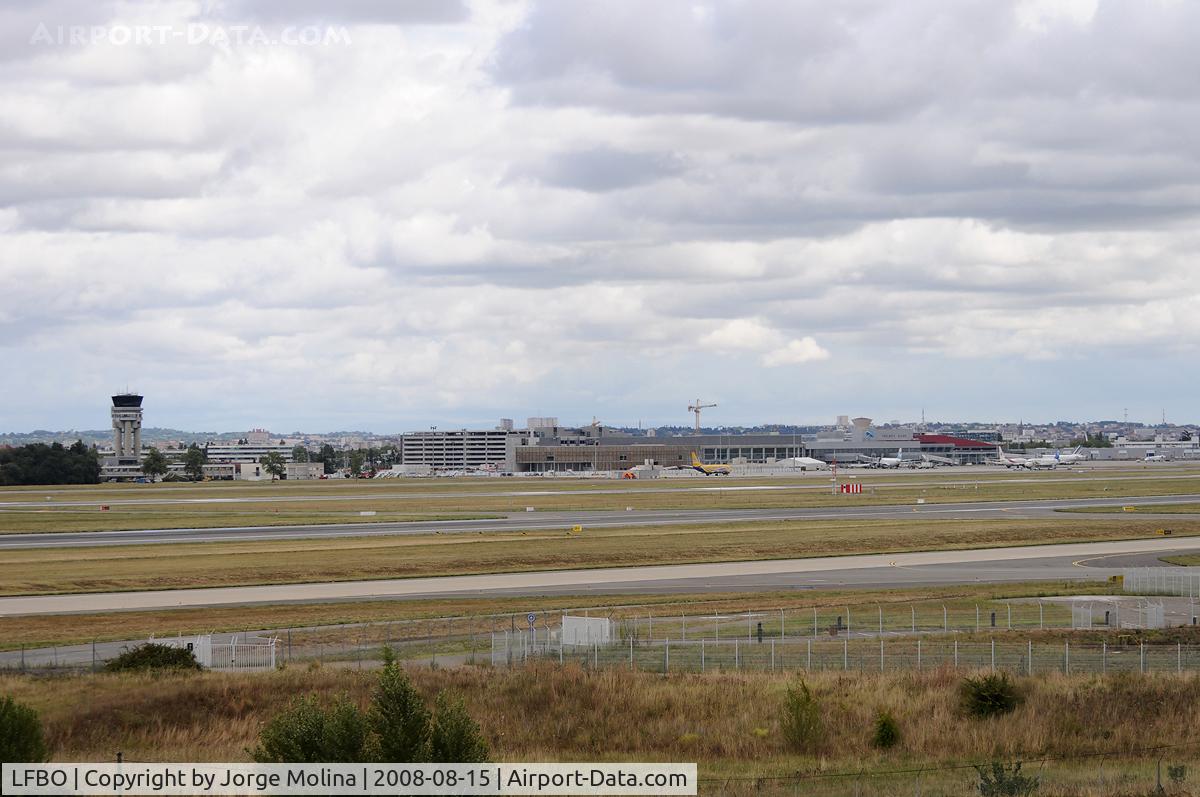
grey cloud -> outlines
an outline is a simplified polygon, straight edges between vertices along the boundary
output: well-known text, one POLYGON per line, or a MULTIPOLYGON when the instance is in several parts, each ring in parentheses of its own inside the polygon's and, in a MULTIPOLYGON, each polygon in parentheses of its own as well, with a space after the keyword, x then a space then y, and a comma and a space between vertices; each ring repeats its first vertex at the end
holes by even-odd
POLYGON ((598 192, 617 190, 646 184, 681 172, 686 168, 678 156, 639 152, 629 152, 612 149, 594 149, 561 153, 551 157, 539 168, 533 171, 534 176, 552 186, 598 192))
POLYGON ((212 13, 223 18, 248 19, 271 23, 286 24, 303 22, 406 25, 415 24, 450 24, 464 21, 470 12, 464 0, 339 0, 331 3, 324 0, 226 0, 212 7, 212 13))

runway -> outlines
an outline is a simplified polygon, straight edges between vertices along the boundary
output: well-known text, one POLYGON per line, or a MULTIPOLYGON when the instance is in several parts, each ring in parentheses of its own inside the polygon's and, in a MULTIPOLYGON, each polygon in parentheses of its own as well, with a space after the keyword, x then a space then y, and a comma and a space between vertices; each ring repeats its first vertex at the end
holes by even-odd
MULTIPOLYGON (((14 534, 0 535, 0 550, 152 544, 260 541, 431 534, 565 530, 577 524, 590 528, 780 521, 855 520, 976 519, 989 518, 1022 519, 1054 517, 1078 520, 1080 516, 1054 515, 1057 509, 1160 504, 1195 504, 1200 515, 1200 495, 1177 495, 1086 499, 1044 499, 1029 501, 1006 501, 811 508, 596 511, 544 511, 512 514, 496 519, 211 528, 14 534)), ((1182 520, 1192 516, 1175 514, 1166 517, 1182 520)), ((1137 517, 1154 516, 1144 512, 1137 517)))
POLYGON ((1121 558, 1200 550, 1200 537, 1188 538, 1157 538, 1104 542, 755 561, 531 572, 365 581, 0 598, 0 616, 184 608, 254 604, 422 598, 445 596, 585 594, 589 592, 622 593, 675 593, 750 590, 824 589, 840 587, 891 587, 957 583, 1056 580, 1100 580, 1120 570, 1121 558))

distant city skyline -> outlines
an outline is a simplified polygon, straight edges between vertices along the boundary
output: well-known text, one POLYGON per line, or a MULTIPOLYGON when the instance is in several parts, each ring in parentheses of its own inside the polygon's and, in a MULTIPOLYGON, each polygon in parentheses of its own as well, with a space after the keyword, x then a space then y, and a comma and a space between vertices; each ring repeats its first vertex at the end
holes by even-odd
POLYGON ((437 425, 478 426, 515 413, 624 425, 686 423, 688 400, 717 401, 713 424, 818 423, 847 412, 890 418, 1031 420, 1123 417, 1151 423, 1194 413, 1200 333, 1200 164, 1195 133, 1200 3, 867 1, 835 7, 813 0, 610 2, 594 6, 538 1, 293 3, 282 1, 129 4, 105 0, 0 3, 0 103, 8 109, 0 152, 0 429, 106 426, 105 395, 128 386, 146 393, 147 424, 183 428, 357 429, 397 432, 437 425), (182 30, 193 24, 229 31, 245 24, 273 38, 291 24, 338 31, 336 40, 274 46, 237 39, 219 44, 160 36, 125 45, 95 32, 137 25, 182 30), (90 33, 80 42, 52 33, 73 26, 90 33))

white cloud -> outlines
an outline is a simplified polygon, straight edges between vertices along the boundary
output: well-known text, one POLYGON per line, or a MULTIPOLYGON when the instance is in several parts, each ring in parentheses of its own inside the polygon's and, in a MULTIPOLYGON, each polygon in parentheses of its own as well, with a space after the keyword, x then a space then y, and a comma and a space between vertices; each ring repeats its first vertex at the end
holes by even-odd
POLYGON ((774 367, 789 365, 795 365, 828 359, 831 354, 819 345, 811 336, 800 339, 791 340, 784 346, 767 353, 762 358, 762 362, 765 366, 774 367))

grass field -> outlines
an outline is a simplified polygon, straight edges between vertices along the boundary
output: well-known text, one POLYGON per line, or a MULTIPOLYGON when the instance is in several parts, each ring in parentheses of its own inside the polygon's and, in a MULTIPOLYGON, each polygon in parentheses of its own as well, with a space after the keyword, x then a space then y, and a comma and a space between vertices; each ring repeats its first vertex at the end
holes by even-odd
MULTIPOLYGON (((786 609, 788 633, 804 634, 809 627, 808 609, 817 609, 821 615, 850 611, 869 622, 879 606, 885 607, 888 629, 903 628, 911 606, 917 605, 924 626, 937 621, 946 606, 960 626, 975 604, 1048 595, 1107 594, 1114 588, 1107 584, 1067 582, 1031 582, 1018 584, 946 586, 880 590, 859 589, 670 595, 621 594, 536 597, 468 597, 415 600, 282 604, 104 613, 0 617, 0 650, 57 646, 149 637, 375 623, 389 623, 388 640, 421 637, 444 631, 446 618, 461 620, 452 629, 459 634, 469 627, 484 633, 497 623, 507 625, 511 615, 585 608, 604 612, 612 618, 658 616, 660 633, 678 634, 681 614, 692 617, 733 616, 751 609, 772 611, 767 623, 773 632, 774 610, 786 609)), ((1036 610, 1024 612, 1025 625, 1036 619, 1036 610)), ((1053 608, 1047 619, 1056 621, 1053 608)))
MULTIPOLYGON (((1134 512, 1157 514, 1200 514, 1200 504, 1192 503, 1140 505, 1135 503, 1131 505, 1134 512)), ((1054 510, 1058 512, 1077 514, 1114 514, 1127 513, 1131 511, 1123 507, 1112 506, 1108 507, 1085 507, 1065 508, 1054 510)))
MULTIPOLYGON (((688 526, 599 528, 576 535, 554 531, 518 533, 476 533, 302 540, 13 550, 5 552, 6 567, 0 570, 0 595, 37 594, 374 579, 621 566, 774 559, 850 554, 1123 539, 1154 535, 1157 523, 1123 518, 1111 520, 1056 520, 772 521, 688 526)), ((1200 534, 1200 520, 1174 523, 1176 535, 1200 534)))
POLYGON ((1161 557, 1161 561, 1174 565, 1192 567, 1200 566, 1200 554, 1181 554, 1161 557))
MULTIPOLYGON (((1044 780, 1040 794, 1069 793, 1083 795, 1151 793, 1155 761, 1196 763, 1200 731, 1194 720, 1200 708, 1200 680, 1191 676, 1036 677, 1019 679, 1025 702, 1013 713, 990 720, 971 719, 958 709, 957 690, 963 675, 944 670, 900 674, 814 673, 805 678, 820 706, 820 730, 806 748, 797 750, 783 736, 780 716, 786 689, 797 677, 771 674, 659 675, 615 669, 594 673, 574 667, 413 669, 413 681, 428 701, 441 688, 461 694, 489 740, 494 761, 699 761, 703 794, 841 794, 968 793, 978 779, 965 764, 1003 758, 1035 761, 1026 768, 1044 780), (881 708, 896 716, 901 742, 889 751, 870 746, 874 717, 881 708), (924 768, 920 782, 912 774, 883 777, 883 773, 924 768)), ((314 692, 329 700, 340 693, 364 705, 375 678, 371 672, 324 667, 248 675, 206 673, 174 676, 110 675, 50 678, 0 676, 0 689, 41 712, 57 761, 111 761, 119 749, 129 761, 244 761, 264 722, 297 695, 314 692)))
POLYGON ((828 475, 796 479, 680 480, 572 482, 568 480, 476 480, 444 485, 445 480, 428 480, 400 486, 365 481, 282 483, 265 487, 256 484, 216 483, 200 485, 104 485, 86 488, 48 488, 44 491, 0 491, 0 501, 38 501, 37 507, 0 507, 0 533, 282 525, 482 517, 524 512, 527 507, 545 511, 588 511, 635 509, 724 509, 864 506, 894 504, 1053 499, 1185 494, 1200 495, 1200 471, 1172 471, 1172 479, 1146 479, 1144 472, 1060 472, 958 476, 863 473, 857 476, 867 489, 862 495, 832 495, 827 491, 828 475), (88 506, 66 506, 62 503, 88 501, 88 506), (377 512, 375 516, 361 516, 362 511, 377 512))

